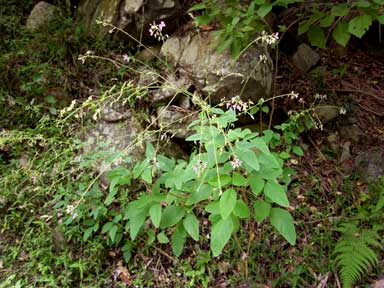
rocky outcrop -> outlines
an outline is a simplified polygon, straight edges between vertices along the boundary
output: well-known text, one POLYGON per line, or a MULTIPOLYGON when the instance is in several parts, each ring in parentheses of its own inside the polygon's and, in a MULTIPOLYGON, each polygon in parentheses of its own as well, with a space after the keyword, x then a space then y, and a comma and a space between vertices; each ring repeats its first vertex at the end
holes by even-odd
POLYGON ((82 0, 79 7, 80 18, 85 20, 86 25, 90 28, 94 28, 103 34, 107 34, 111 27, 106 28, 96 24, 96 20, 101 19, 105 22, 110 23, 119 28, 123 29, 133 36, 135 37, 148 35, 148 25, 154 21, 163 20, 169 18, 175 18, 181 8, 181 5, 179 0, 104 0, 82 0))
MULTIPOLYGON (((209 97, 209 101, 214 104, 219 103, 223 98, 228 99, 238 95, 244 101, 250 100, 255 103, 261 98, 267 98, 270 96, 273 76, 272 73, 272 62, 265 47, 257 46, 253 46, 246 50, 236 61, 232 58, 228 49, 222 53, 218 53, 212 45, 215 41, 214 33, 210 32, 205 32, 197 33, 193 31, 181 36, 174 36, 168 39, 163 45, 161 50, 161 54, 177 71, 179 75, 179 82, 188 83, 194 87, 193 90, 200 92, 209 97)), ((190 90, 190 87, 184 87, 185 90, 190 90)))
POLYGON ((61 10, 57 7, 53 5, 43 1, 39 2, 35 5, 27 19, 26 26, 29 29, 34 30, 42 27, 46 25, 52 20, 54 19, 61 14, 61 10))

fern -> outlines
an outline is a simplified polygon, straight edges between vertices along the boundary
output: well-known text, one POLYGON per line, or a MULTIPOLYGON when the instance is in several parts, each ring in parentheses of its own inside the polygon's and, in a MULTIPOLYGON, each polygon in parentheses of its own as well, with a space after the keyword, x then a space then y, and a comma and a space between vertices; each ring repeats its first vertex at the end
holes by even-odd
POLYGON ((377 253, 371 248, 381 248, 379 232, 380 228, 374 227, 371 229, 359 229, 356 224, 348 223, 349 224, 344 224, 337 230, 343 234, 338 241, 334 250, 336 264, 340 271, 339 271, 341 279, 345 288, 353 287, 352 286, 354 282, 360 279, 360 277, 372 267, 378 264, 377 253))

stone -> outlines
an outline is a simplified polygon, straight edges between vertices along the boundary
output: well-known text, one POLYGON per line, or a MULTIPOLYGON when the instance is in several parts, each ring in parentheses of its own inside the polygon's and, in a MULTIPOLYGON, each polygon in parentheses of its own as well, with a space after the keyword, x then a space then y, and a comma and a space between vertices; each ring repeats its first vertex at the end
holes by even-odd
POLYGON ((172 134, 176 138, 184 139, 193 134, 195 132, 187 128, 193 121, 197 119, 197 114, 192 112, 192 111, 180 108, 181 107, 171 105, 171 106, 158 107, 156 110, 157 116, 158 125, 164 132, 172 134))
POLYGON ((341 153, 340 160, 341 163, 346 161, 350 159, 351 157, 350 148, 351 142, 348 141, 346 142, 342 145, 342 149, 341 153))
POLYGON ((180 0, 150 0, 146 1, 142 0, 81 0, 78 11, 81 18, 85 20, 86 26, 91 29, 95 29, 102 35, 107 35, 112 28, 111 26, 105 27, 96 24, 96 20, 100 19, 104 22, 112 24, 112 25, 128 32, 131 36, 141 40, 149 37, 148 26, 155 21, 165 20, 168 18, 174 21, 180 13, 179 11, 182 6, 180 0))
POLYGON ((320 58, 319 54, 315 51, 308 45, 304 43, 300 45, 299 46, 296 52, 293 57, 293 64, 299 69, 303 72, 305 72, 309 71, 312 67, 316 65, 320 59, 320 58))
POLYGON ((26 23, 26 27, 29 29, 33 30, 38 29, 46 25, 51 21, 61 14, 61 10, 57 7, 53 5, 43 1, 40 1, 35 5, 27 19, 26 23))
POLYGON ((346 125, 339 127, 340 136, 353 142, 354 143, 365 143, 367 139, 367 137, 359 127, 357 124, 353 124, 351 125, 346 125))
POLYGON ((148 88, 159 85, 160 75, 158 72, 152 69, 144 68, 138 68, 139 78, 136 85, 136 86, 140 88, 148 88))
POLYGON ((159 57, 160 53, 161 45, 155 45, 157 46, 148 47, 136 53, 135 58, 143 62, 149 62, 159 57))
POLYGON ((379 148, 371 151, 363 151, 358 154, 355 159, 355 163, 357 172, 359 176, 363 181, 370 182, 377 182, 380 176, 384 176, 384 150, 379 148))
POLYGON ((272 72, 273 66, 266 47, 258 46, 253 46, 246 50, 236 61, 231 57, 229 49, 219 53, 213 47, 216 37, 212 31, 198 33, 193 30, 182 35, 177 35, 172 37, 165 41, 161 49, 161 54, 177 71, 180 76, 178 81, 188 83, 184 88, 186 91, 192 84, 199 93, 202 92, 205 96, 209 97, 209 102, 213 104, 219 104, 223 98, 227 100, 238 94, 243 101, 251 100, 256 104, 260 98, 268 98, 271 93, 272 81, 273 77, 272 72), (260 57, 266 57, 266 61, 260 61, 260 57))
POLYGON ((340 114, 340 110, 338 107, 329 105, 319 105, 314 108, 315 113, 321 122, 321 123, 325 124, 333 120, 339 116, 340 114))
POLYGON ((380 280, 378 280, 370 287, 375 288, 384 288, 384 278, 380 280))
POLYGON ((125 121, 117 122, 110 122, 100 119, 97 122, 94 127, 87 130, 82 137, 84 142, 82 154, 93 156, 96 154, 100 154, 100 160, 98 160, 94 167, 97 172, 102 174, 117 166, 130 164, 126 160, 127 156, 131 158, 132 161, 140 159, 144 152, 143 142, 145 139, 143 134, 144 130, 130 111, 125 112, 129 113, 129 117, 125 121))
POLYGON ((102 108, 101 113, 100 119, 106 122, 118 122, 123 120, 127 120, 131 115, 128 111, 124 109, 124 107, 121 103, 117 102, 113 102, 115 103, 108 103, 102 108))
POLYGON ((186 77, 178 78, 174 73, 170 73, 166 76, 165 80, 161 85, 160 89, 153 92, 150 101, 153 106, 160 104, 167 104, 176 101, 176 96, 180 95, 181 97, 183 91, 187 91, 190 86, 192 86, 192 81, 186 77))

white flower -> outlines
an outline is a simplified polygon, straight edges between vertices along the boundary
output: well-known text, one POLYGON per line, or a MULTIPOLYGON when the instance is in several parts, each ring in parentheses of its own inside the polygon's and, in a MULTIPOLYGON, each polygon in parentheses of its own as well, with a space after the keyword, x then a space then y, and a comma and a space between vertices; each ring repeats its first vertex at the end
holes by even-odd
POLYGON ((345 115, 346 113, 346 109, 343 107, 341 107, 339 111, 339 112, 341 115, 345 115))
POLYGON ((130 58, 127 54, 123 54, 123 60, 127 63, 129 63, 131 59, 130 58))
POLYGON ((241 166, 242 162, 242 161, 235 156, 234 156, 233 160, 230 162, 233 168, 234 169, 235 169, 241 166))
POLYGON ((298 99, 299 95, 300 94, 293 92, 295 91, 291 91, 291 93, 289 95, 291 99, 298 99))

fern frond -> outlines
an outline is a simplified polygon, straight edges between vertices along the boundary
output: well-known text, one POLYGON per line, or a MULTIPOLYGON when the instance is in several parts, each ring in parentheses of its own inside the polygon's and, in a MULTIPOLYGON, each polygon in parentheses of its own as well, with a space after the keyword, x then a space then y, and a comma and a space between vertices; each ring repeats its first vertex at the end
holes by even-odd
POLYGON ((340 270, 340 276, 344 287, 347 288, 352 287, 354 282, 360 279, 360 277, 372 267, 378 263, 377 253, 370 247, 381 247, 379 234, 376 229, 370 229, 372 230, 365 229, 360 232, 355 224, 342 225, 338 230, 343 233, 342 237, 339 240, 334 250, 334 254, 336 254, 336 264, 340 270))

